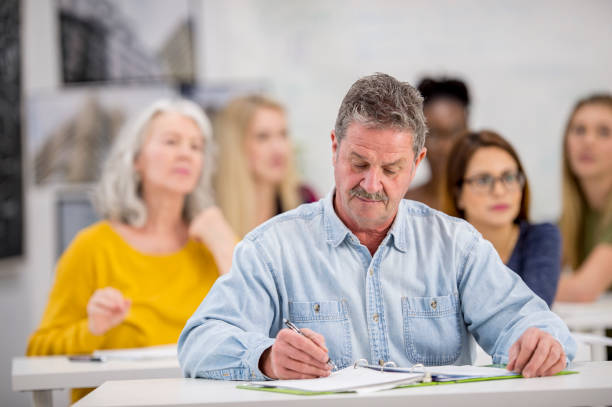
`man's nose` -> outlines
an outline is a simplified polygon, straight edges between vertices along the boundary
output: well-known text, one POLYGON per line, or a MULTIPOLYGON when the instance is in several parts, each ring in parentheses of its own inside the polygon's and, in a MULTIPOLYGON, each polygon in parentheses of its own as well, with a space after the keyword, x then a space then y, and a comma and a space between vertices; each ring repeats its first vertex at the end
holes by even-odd
POLYGON ((380 175, 378 169, 370 168, 366 173, 361 183, 361 187, 368 193, 375 193, 381 190, 380 175))

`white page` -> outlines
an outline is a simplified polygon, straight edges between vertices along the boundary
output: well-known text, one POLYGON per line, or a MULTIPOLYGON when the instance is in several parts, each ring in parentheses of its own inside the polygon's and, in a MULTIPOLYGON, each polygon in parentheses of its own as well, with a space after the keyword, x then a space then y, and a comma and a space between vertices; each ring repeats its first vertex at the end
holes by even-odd
POLYGON ((424 369, 432 374, 463 376, 467 376, 476 378, 489 377, 506 376, 516 374, 504 368, 486 367, 467 365, 458 366, 454 365, 449 365, 445 366, 429 366, 424 369))
POLYGON ((366 368, 355 368, 351 366, 333 373, 330 376, 323 378, 296 380, 283 380, 251 382, 252 385, 316 392, 323 392, 346 391, 361 389, 371 386, 379 386, 389 384, 399 384, 420 378, 423 374, 413 373, 399 373, 383 372, 366 368))
POLYGON ((172 344, 170 345, 154 346, 150 347, 136 348, 105 350, 98 350, 93 353, 93 355, 108 360, 148 360, 152 359, 177 358, 177 344, 172 344))

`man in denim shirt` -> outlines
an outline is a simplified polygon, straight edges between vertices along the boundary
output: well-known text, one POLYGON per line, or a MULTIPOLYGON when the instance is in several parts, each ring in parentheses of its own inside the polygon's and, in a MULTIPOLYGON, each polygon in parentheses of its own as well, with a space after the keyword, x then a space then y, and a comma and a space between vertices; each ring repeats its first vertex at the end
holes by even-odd
POLYGON ((572 359, 577 347, 564 323, 512 272, 505 267, 491 244, 483 239, 468 223, 445 215, 420 203, 402 200, 426 151, 423 146, 427 131, 422 111, 422 98, 414 88, 382 73, 359 79, 344 97, 331 138, 336 188, 325 198, 275 217, 248 234, 235 250, 231 272, 218 280, 186 326, 179 339, 179 359, 186 376, 238 380, 273 378, 310 378, 330 375, 329 359, 340 369, 361 358, 378 365, 393 360, 398 366, 456 364, 469 364, 475 359, 474 337, 497 363, 508 363, 508 368, 529 377, 555 374, 565 367, 567 358, 572 359), (284 317, 302 329, 305 337, 283 327, 284 317))

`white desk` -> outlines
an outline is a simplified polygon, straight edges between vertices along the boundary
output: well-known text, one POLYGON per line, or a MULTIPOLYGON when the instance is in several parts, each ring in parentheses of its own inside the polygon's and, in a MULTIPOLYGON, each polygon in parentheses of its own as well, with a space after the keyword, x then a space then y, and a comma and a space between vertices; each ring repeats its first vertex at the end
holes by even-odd
POLYGON ((71 362, 64 356, 50 356, 46 357, 23 357, 13 358, 12 365, 12 391, 33 391, 34 406, 52 406, 52 390, 56 390, 68 388, 77 388, 96 387, 109 380, 146 379, 182 377, 181 369, 176 358, 170 358, 150 360, 126 361, 113 360, 102 362, 71 362))
POLYGON ((316 396, 302 396, 260 391, 236 389, 237 382, 229 382, 198 379, 167 379, 116 381, 107 382, 78 402, 74 407, 115 406, 138 407, 151 406, 209 407, 216 406, 254 406, 258 405, 285 406, 347 406, 356 407, 377 405, 381 407, 406 406, 412 405, 421 407, 450 405, 459 406, 493 405, 497 407, 522 405, 539 406, 603 405, 612 403, 612 362, 583 362, 576 365, 573 369, 582 372, 578 374, 540 378, 502 380, 399 389, 366 394, 343 394, 316 396))
MULTIPOLYGON (((586 332, 605 336, 605 329, 612 329, 612 294, 606 293, 596 301, 591 303, 580 303, 558 302, 554 303, 552 309, 568 326, 572 331, 581 332, 586 332)), ((591 346, 593 360, 606 360, 606 348, 603 346, 591 346)))

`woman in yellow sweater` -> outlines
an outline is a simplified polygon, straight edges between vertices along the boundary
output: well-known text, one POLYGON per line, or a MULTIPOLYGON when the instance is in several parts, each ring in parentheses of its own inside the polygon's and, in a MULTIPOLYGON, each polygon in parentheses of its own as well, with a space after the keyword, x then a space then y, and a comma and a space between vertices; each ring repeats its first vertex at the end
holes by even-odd
MULTIPOLYGON (((175 343, 187 319, 191 316, 218 276, 230 270, 232 250, 237 240, 218 208, 212 206, 210 190, 212 169, 213 138, 209 121, 198 106, 186 100, 163 100, 155 103, 126 125, 119 135, 107 162, 97 191, 96 204, 104 219, 80 232, 58 262, 55 279, 40 327, 30 336, 27 355, 85 354, 98 349, 139 347, 175 343)), ((89 390, 81 389, 73 392, 73 401, 81 397, 89 390)))

